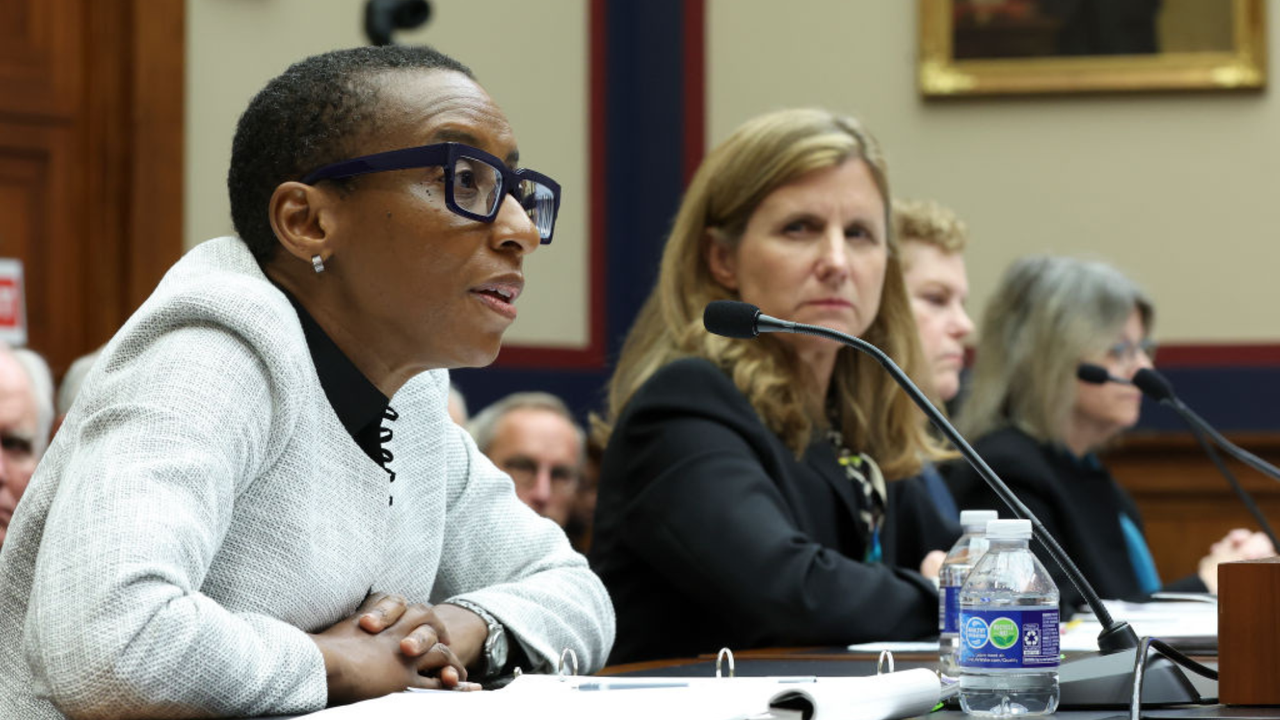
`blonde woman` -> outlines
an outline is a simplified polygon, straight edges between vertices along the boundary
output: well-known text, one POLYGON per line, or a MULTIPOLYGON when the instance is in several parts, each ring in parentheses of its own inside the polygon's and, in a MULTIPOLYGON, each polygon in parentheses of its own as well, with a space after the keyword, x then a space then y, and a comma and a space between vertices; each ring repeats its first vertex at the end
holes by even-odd
POLYGON ((706 333, 700 318, 708 301, 745 300, 776 316, 830 327, 874 342, 919 377, 925 370, 890 228, 886 164, 876 143, 855 120, 819 110, 787 110, 751 119, 706 158, 687 191, 664 252, 657 283, 627 340, 610 386, 608 416, 596 425, 596 441, 605 444, 591 562, 610 590, 619 619, 613 663, 751 647, 916 638, 936 633, 937 596, 925 573, 934 574, 954 529, 939 517, 920 485, 892 482, 919 473, 922 460, 941 456, 911 402, 874 361, 827 340, 795 334, 734 341, 706 333))
MULTIPOLYGON (((951 403, 959 395, 965 348, 964 341, 972 333, 974 326, 967 312, 968 284, 963 252, 967 242, 967 227, 952 211, 934 201, 898 200, 893 203, 895 233, 901 247, 904 278, 916 322, 923 351, 930 370, 929 387, 937 403, 951 403)), ((959 511, 941 476, 933 464, 927 463, 920 477, 940 512, 946 517, 959 519, 959 511)))
MULTIPOLYGON (((1138 421, 1142 394, 1132 386, 1116 383, 1093 385, 1075 379, 1079 363, 1103 365, 1112 376, 1127 379, 1152 364, 1153 346, 1149 338, 1154 318, 1154 306, 1131 280, 1109 265, 1063 257, 1037 256, 1018 260, 1008 269, 986 310, 974 368, 973 386, 960 417, 962 433, 977 440, 973 445, 1066 550, 1103 599, 1136 597, 1164 588, 1143 535, 1141 517, 1133 501, 1108 473, 1095 453, 1138 421)), ((1234 530, 1201 560, 1199 573, 1170 584, 1169 590, 1215 591, 1217 563, 1274 552, 1262 534, 1234 530)), ((956 465, 947 480, 961 508, 1004 506, 968 466, 956 465)), ((1054 562, 1042 557, 1059 587, 1064 607, 1078 606, 1083 599, 1054 562)))
POLYGON ((969 291, 963 252, 967 243, 967 228, 954 212, 933 201, 896 200, 894 204, 895 229, 902 251, 902 265, 908 294, 919 330, 921 344, 931 371, 932 388, 940 401, 950 402, 960 393, 960 375, 964 361, 964 341, 975 328, 966 308, 969 291))

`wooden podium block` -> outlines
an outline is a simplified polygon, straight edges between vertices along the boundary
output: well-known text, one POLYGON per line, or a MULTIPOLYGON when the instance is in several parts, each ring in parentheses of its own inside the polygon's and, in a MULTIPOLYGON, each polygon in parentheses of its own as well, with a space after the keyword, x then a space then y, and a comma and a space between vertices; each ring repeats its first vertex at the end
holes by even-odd
POLYGON ((1222 703, 1237 705, 1280 705, 1280 557, 1221 564, 1218 568, 1219 598, 1219 698, 1222 703))

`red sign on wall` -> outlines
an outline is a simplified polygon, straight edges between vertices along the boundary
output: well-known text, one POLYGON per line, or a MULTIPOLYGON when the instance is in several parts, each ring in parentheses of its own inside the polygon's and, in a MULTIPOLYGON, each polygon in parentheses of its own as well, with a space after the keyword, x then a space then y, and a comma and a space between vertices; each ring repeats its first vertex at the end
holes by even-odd
POLYGON ((23 276, 23 267, 20 260, 0 258, 0 340, 14 346, 24 345, 27 341, 23 276))

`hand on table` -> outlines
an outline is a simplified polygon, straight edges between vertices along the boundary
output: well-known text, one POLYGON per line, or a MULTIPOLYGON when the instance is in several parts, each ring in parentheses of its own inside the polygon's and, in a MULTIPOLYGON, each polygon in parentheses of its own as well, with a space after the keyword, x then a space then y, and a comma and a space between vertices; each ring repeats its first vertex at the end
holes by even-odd
POLYGON ((946 552, 942 550, 935 550, 929 552, 922 561, 920 567, 920 573, 925 577, 935 581, 939 579, 941 567, 946 558, 946 552))
POLYGON ((1262 558, 1276 555, 1276 550, 1265 534, 1241 528, 1232 530, 1220 540, 1211 546, 1209 554, 1200 560, 1198 574, 1211 593, 1217 593, 1217 568, 1220 563, 1262 558))
POLYGON ((1276 551, 1269 539, 1265 534, 1242 528, 1237 528, 1232 530, 1218 542, 1213 544, 1210 549, 1210 554, 1235 555, 1240 559, 1255 559, 1277 555, 1276 551))
POLYGON ((467 672, 464 664, 449 645, 450 635, 446 618, 457 616, 453 611, 421 604, 408 604, 402 597, 376 594, 367 598, 356 613, 311 637, 321 651, 325 663, 330 705, 344 704, 400 691, 408 688, 478 690, 479 684, 466 682, 467 672))

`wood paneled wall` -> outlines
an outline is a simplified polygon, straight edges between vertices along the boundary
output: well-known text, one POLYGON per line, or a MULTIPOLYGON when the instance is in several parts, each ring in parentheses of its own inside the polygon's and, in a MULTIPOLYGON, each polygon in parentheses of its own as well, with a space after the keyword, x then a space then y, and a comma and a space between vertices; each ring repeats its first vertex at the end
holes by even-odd
MULTIPOLYGON (((1196 571, 1200 559, 1208 552, 1209 546, 1235 527, 1259 528, 1227 483, 1191 436, 1183 434, 1132 435, 1105 456, 1104 461, 1117 480, 1133 497, 1143 516, 1146 535, 1162 579, 1171 581, 1196 571)), ((1257 502, 1267 520, 1280 532, 1280 484, 1223 455, 1227 465, 1257 502)), ((1273 464, 1280 464, 1280 434, 1230 435, 1232 441, 1273 464)))
POLYGON ((46 355, 58 376, 74 358, 105 342, 150 292, 161 275, 181 255, 185 21, 183 0, 0 0, 0 256, 23 259, 27 292, 28 345, 46 355))

